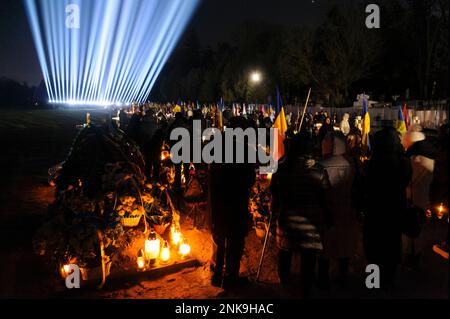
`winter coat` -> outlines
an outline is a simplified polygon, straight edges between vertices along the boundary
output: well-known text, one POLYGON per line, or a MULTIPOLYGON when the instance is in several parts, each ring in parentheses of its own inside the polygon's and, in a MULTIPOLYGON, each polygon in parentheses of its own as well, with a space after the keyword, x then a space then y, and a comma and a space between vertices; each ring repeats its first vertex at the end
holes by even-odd
POLYGON ((350 133, 349 115, 348 113, 345 113, 342 120, 340 124, 340 129, 342 133, 346 136, 350 133))
POLYGON ((413 205, 420 207, 425 210, 430 208, 430 201, 429 196, 431 183, 433 179, 433 174, 435 161, 434 160, 435 156, 433 147, 426 141, 419 141, 411 145, 406 154, 410 158, 412 169, 412 175, 411 182, 407 189, 407 195, 413 205))
POLYGON ((331 217, 326 197, 326 193, 330 188, 328 177, 325 170, 313 160, 306 157, 301 156, 293 159, 286 158, 279 166, 277 171, 273 176, 271 188, 272 191, 275 209, 279 212, 277 223, 277 232, 276 237, 278 247, 283 250, 298 251, 306 249, 319 251, 323 251, 323 231, 325 224, 331 224, 331 217))
POLYGON ((438 205, 441 203, 448 207, 449 191, 449 161, 448 138, 448 125, 446 125, 447 132, 441 132, 441 135, 439 139, 438 148, 436 154, 434 170, 433 179, 430 188, 430 201, 433 206, 438 205))
POLYGON ((325 229, 324 238, 324 252, 327 257, 332 258, 341 258, 350 257, 355 253, 358 231, 358 223, 356 217, 356 211, 352 202, 353 189, 355 178, 355 167, 354 160, 346 155, 346 144, 344 136, 340 137, 336 135, 330 138, 325 138, 325 141, 331 141, 331 155, 319 163, 326 170, 330 183, 330 187, 328 191, 333 222, 332 226, 325 229))
POLYGON ((250 217, 248 207, 249 191, 255 181, 255 173, 253 165, 249 164, 220 164, 212 163, 209 169, 209 207, 212 233, 217 236, 246 236, 249 229, 249 221, 250 217))
POLYGON ((401 229, 402 216, 407 206, 406 189, 410 181, 412 172, 410 162, 404 153, 398 133, 394 129, 388 128, 376 133, 373 145, 373 154, 368 163, 364 184, 365 196, 364 238, 363 239, 366 256, 369 262, 375 263, 394 264, 400 262, 402 246, 402 233, 401 229))

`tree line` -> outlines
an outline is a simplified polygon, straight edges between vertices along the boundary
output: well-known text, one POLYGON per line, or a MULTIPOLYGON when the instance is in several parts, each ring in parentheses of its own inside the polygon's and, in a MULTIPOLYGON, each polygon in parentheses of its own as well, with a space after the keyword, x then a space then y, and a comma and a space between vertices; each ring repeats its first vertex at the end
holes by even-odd
POLYGON ((378 2, 381 14, 381 27, 377 29, 368 29, 365 24, 366 15, 364 4, 336 5, 330 9, 323 23, 314 28, 275 25, 261 21, 249 21, 237 27, 229 42, 222 42, 213 47, 202 47, 194 31, 187 32, 167 63, 152 92, 151 99, 165 101, 218 102, 222 97, 226 102, 275 103, 275 94, 277 85, 282 93, 284 103, 294 103, 303 101, 309 87, 313 88, 316 101, 329 106, 347 106, 362 92, 376 96, 378 100, 388 102, 399 97, 406 99, 435 99, 448 97, 448 51, 448 0, 385 0, 378 2), (265 77, 260 84, 250 82, 250 73, 258 69, 265 77))

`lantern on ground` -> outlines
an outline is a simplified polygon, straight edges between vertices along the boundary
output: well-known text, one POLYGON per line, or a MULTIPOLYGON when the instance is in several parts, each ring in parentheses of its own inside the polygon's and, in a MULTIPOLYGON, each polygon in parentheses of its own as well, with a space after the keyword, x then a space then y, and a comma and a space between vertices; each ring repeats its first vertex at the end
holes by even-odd
POLYGON ((144 251, 141 248, 138 253, 137 260, 137 264, 138 270, 144 270, 145 268, 146 263, 144 251))
POLYGON ((180 227, 172 226, 171 229, 171 239, 174 246, 178 246, 180 244, 181 240, 181 232, 179 228, 180 227))
POLYGON ((67 278, 68 275, 70 275, 70 265, 68 264, 66 264, 62 266, 60 270, 61 274, 61 275, 64 279, 67 278))
POLYGON ((169 262, 170 256, 170 249, 169 245, 166 240, 161 250, 160 259, 161 263, 165 264, 169 262))
POLYGON ((157 237, 156 232, 152 230, 149 237, 145 242, 145 255, 147 259, 151 262, 155 262, 160 252, 160 241, 157 237))
POLYGON ((74 272, 77 267, 78 266, 74 263, 77 261, 73 260, 71 261, 70 261, 60 267, 60 273, 63 279, 65 279, 74 272))
POLYGON ((437 217, 440 219, 442 219, 444 214, 444 207, 442 203, 441 203, 438 208, 437 213, 437 217))
POLYGON ((171 156, 170 157, 170 152, 168 151, 162 151, 161 156, 161 161, 164 161, 170 158, 171 156))
POLYGON ((186 239, 183 239, 183 240, 180 245, 179 250, 179 252, 182 258, 186 258, 190 254, 191 250, 191 248, 186 239))

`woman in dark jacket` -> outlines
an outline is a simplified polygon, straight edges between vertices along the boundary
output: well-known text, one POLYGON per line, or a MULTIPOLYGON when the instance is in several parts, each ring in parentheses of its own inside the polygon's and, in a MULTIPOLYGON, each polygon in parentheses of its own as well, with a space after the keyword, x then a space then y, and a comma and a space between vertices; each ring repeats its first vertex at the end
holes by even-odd
MULTIPOLYGON (((245 278, 239 277, 240 262, 244 251, 245 239, 248 233, 250 225, 250 216, 248 208, 249 192, 255 181, 256 176, 254 165, 247 162, 245 163, 212 163, 209 167, 209 204, 211 224, 211 230, 214 244, 213 251, 213 266, 214 270, 211 280, 212 285, 217 286, 221 286, 225 290, 234 288, 246 282, 245 278)), ((230 128, 246 128, 246 121, 242 118, 230 118, 230 128)), ((222 154, 224 157, 225 151, 222 154)))
POLYGON ((382 288, 390 288, 394 283, 397 264, 401 261, 402 235, 401 225, 402 215, 407 207, 406 189, 411 179, 412 171, 410 161, 406 156, 397 131, 392 128, 385 128, 375 134, 374 139, 372 156, 367 165, 365 185, 365 191, 364 248, 367 259, 370 264, 377 264, 380 268, 380 275, 382 288))
POLYGON ((325 225, 331 225, 331 213, 328 205, 327 194, 330 184, 326 171, 311 157, 313 149, 312 141, 307 134, 302 132, 294 137, 287 150, 287 155, 284 161, 279 164, 278 171, 274 174, 271 187, 273 198, 275 215, 279 215, 277 225, 277 245, 280 250, 278 270, 281 283, 286 284, 289 280, 291 261, 293 253, 301 253, 301 270, 302 284, 305 297, 310 293, 314 276, 314 271, 317 257, 323 250, 323 233, 325 225))

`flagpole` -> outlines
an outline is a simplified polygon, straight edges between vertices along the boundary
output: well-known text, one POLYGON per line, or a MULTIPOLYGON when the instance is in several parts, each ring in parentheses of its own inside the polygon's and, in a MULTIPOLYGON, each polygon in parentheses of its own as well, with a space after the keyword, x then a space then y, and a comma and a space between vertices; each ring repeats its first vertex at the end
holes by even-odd
POLYGON ((271 212, 269 220, 269 224, 267 230, 266 228, 266 233, 263 248, 261 255, 258 269, 256 278, 256 282, 259 282, 260 274, 264 258, 268 241, 270 234, 271 225, 272 225, 273 212, 271 212))
POLYGON ((302 127, 306 111, 308 103, 309 103, 311 93, 311 89, 310 87, 308 94, 305 105, 304 106, 304 107, 301 120, 298 130, 298 132, 300 132, 302 127))

